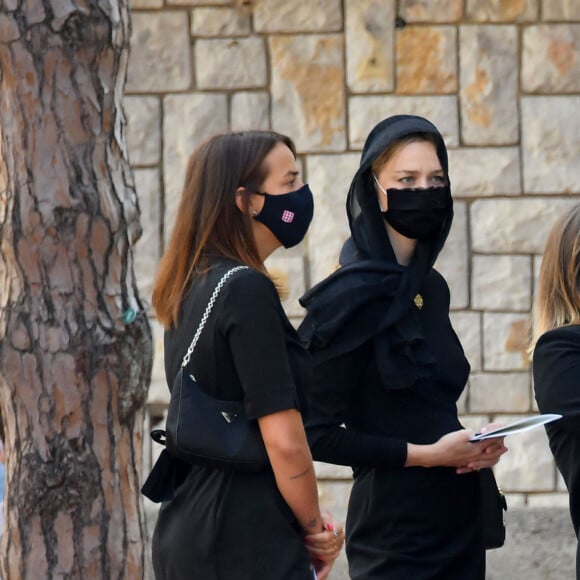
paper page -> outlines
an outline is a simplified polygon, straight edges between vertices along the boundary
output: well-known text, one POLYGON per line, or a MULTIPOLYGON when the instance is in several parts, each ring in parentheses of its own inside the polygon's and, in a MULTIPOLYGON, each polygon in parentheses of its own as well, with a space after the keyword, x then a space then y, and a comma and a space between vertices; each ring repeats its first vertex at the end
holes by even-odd
POLYGON ((545 424, 562 418, 562 415, 558 414, 543 414, 526 418, 516 421, 505 426, 485 433, 478 433, 471 438, 470 441, 478 441, 491 438, 502 437, 512 434, 521 432, 536 428, 545 424))

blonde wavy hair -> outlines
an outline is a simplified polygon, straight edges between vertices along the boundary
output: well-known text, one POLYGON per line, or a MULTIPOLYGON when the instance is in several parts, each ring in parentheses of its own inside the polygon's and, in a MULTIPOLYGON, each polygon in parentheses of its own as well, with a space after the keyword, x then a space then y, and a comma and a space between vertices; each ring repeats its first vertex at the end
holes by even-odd
POLYGON ((566 325, 580 323, 580 203, 561 216, 554 224, 547 239, 540 270, 538 289, 535 310, 535 317, 536 323, 530 351, 532 351, 539 337, 546 332, 554 328, 566 325))

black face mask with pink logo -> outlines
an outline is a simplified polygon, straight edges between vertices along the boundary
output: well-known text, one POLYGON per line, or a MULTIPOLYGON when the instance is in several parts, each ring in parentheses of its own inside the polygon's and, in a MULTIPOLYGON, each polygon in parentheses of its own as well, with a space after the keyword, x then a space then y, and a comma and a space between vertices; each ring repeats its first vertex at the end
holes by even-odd
POLYGON ((274 195, 263 192, 255 192, 265 198, 263 207, 259 214, 253 218, 262 223, 269 229, 285 248, 290 248, 301 242, 305 236, 313 216, 314 207, 313 196, 310 187, 306 184, 297 190, 286 194, 274 195))

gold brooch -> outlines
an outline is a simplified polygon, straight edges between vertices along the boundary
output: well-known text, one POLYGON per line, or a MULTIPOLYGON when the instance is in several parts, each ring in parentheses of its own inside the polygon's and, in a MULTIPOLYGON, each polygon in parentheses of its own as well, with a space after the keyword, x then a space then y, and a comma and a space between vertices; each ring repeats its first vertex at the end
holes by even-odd
POLYGON ((414 303, 415 305, 419 310, 423 308, 424 303, 422 295, 419 292, 414 298, 414 303))

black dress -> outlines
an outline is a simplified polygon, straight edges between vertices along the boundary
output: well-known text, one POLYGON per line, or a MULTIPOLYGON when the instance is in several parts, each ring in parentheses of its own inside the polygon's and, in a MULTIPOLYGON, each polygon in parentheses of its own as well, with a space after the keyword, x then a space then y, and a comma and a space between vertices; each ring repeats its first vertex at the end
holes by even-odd
MULTIPOLYGON (((559 470, 564 478, 569 494, 569 504, 571 517, 576 536, 580 538, 580 325, 573 325, 556 328, 542 335, 535 346, 533 358, 533 371, 535 395, 541 413, 561 413, 563 418, 546 426, 549 444, 559 470)), ((578 545, 576 559, 576 578, 580 580, 580 544, 578 545)))
POLYGON ((386 150, 408 136, 428 133, 433 139, 442 170, 448 176, 447 150, 440 132, 426 119, 411 115, 397 115, 379 122, 370 132, 363 149, 360 165, 351 183, 346 202, 351 237, 344 244, 339 260, 340 268, 300 298, 308 313, 298 332, 313 355, 314 385, 308 392, 306 428, 315 460, 353 466, 355 478, 348 507, 346 551, 352 580, 483 580, 485 573, 485 552, 480 531, 478 473, 457 475, 454 468, 405 468, 407 443, 432 444, 443 435, 461 428, 455 404, 464 388, 470 368, 449 319, 450 291, 444 279, 432 268, 451 228, 453 214, 451 188, 439 230, 427 237, 418 239, 408 265, 400 265, 392 246, 377 197, 372 166, 386 150))
MULTIPOLYGON (((157 580, 254 580, 260 578, 299 580, 311 579, 310 560, 299 525, 279 492, 271 469, 249 472, 209 465, 185 465, 168 458, 167 453, 163 460, 167 470, 178 467, 180 481, 173 491, 173 499, 162 504, 153 538, 153 561, 157 580)), ((253 419, 287 409, 298 408, 298 390, 311 379, 311 364, 283 310, 272 282, 262 274, 250 269, 235 273, 223 288, 190 361, 190 367, 198 380, 212 395, 222 399, 243 400, 248 418, 253 419)), ((165 366, 168 383, 172 384, 213 289, 221 276, 233 263, 222 261, 205 276, 195 281, 184 299, 177 327, 165 334, 165 366)), ((167 476, 168 484, 175 475, 175 471, 167 476)))
POLYGON ((388 390, 384 388, 377 368, 374 346, 370 341, 350 353, 316 365, 314 386, 308 393, 306 426, 314 458, 322 461, 353 466, 355 477, 348 509, 346 546, 351 578, 355 580, 420 580, 476 580, 485 578, 485 554, 481 542, 478 511, 479 501, 478 474, 457 475, 453 468, 405 468, 406 443, 431 444, 447 433, 461 428, 457 415, 456 402, 465 385, 470 368, 449 319, 449 291, 444 279, 432 269, 421 290, 423 305, 416 313, 425 338, 436 361, 431 377, 420 380, 410 388, 388 390))

